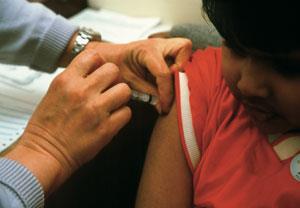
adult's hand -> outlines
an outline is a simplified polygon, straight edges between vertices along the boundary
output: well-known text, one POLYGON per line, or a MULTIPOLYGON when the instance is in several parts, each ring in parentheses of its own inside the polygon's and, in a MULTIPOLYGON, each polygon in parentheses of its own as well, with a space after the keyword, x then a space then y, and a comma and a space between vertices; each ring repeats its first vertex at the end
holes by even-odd
POLYGON ((159 97, 159 102, 156 107, 159 112, 168 112, 173 98, 173 82, 172 71, 181 70, 190 57, 192 45, 190 40, 181 38, 162 39, 160 38, 151 38, 146 40, 138 41, 127 44, 114 44, 99 42, 92 42, 87 45, 87 49, 91 49, 96 51, 103 57, 104 61, 112 62, 119 66, 124 81, 133 89, 154 95, 159 97), (165 60, 171 60, 171 62, 167 64, 165 60))
POLYGON ((127 84, 123 83, 119 83, 120 78, 119 69, 113 64, 109 63, 102 65, 104 62, 98 54, 92 51, 85 50, 71 62, 64 72, 57 76, 51 84, 47 93, 37 108, 30 120, 24 132, 16 146, 5 155, 7 157, 20 162, 32 171, 39 179, 46 193, 50 192, 56 188, 73 172, 81 165, 94 157, 111 139, 129 120, 131 116, 131 112, 129 108, 125 106, 126 102, 130 99, 131 91, 127 84))

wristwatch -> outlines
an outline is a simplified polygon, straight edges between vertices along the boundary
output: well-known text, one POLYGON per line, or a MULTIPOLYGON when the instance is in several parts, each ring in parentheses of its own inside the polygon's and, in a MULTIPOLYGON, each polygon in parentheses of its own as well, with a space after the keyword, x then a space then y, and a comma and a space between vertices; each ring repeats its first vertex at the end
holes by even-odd
POLYGON ((72 54, 75 55, 79 54, 86 46, 89 42, 94 41, 101 41, 101 35, 100 33, 93 30, 89 28, 88 28, 83 27, 78 30, 77 38, 76 36, 74 44, 72 51, 72 54))

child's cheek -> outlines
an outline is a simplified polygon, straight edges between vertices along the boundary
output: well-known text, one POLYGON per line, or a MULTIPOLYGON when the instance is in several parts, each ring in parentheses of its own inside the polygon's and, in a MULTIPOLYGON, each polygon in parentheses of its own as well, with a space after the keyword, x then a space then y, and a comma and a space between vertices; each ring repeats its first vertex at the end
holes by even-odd
POLYGON ((230 87, 231 88, 236 86, 240 78, 240 70, 237 64, 231 59, 227 59, 230 57, 225 57, 223 58, 222 67, 222 73, 223 77, 226 82, 230 87))

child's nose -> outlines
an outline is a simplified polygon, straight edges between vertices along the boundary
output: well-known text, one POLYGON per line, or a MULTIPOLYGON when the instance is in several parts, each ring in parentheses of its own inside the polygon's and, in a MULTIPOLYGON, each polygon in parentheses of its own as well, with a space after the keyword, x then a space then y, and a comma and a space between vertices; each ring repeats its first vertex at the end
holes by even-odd
POLYGON ((237 87, 241 92, 244 96, 251 97, 258 97, 265 98, 269 97, 270 93, 266 81, 263 76, 255 76, 252 74, 243 74, 237 84, 237 87))

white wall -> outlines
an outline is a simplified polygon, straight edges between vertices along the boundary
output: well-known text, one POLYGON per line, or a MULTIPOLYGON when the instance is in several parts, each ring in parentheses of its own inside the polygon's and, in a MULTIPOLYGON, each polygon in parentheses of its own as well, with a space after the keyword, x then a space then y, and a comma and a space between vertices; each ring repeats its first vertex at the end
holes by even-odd
POLYGON ((96 8, 103 8, 110 9, 130 15, 137 16, 157 16, 161 17, 164 23, 178 24, 181 23, 198 23, 203 21, 201 6, 201 0, 88 0, 91 7, 96 8))

